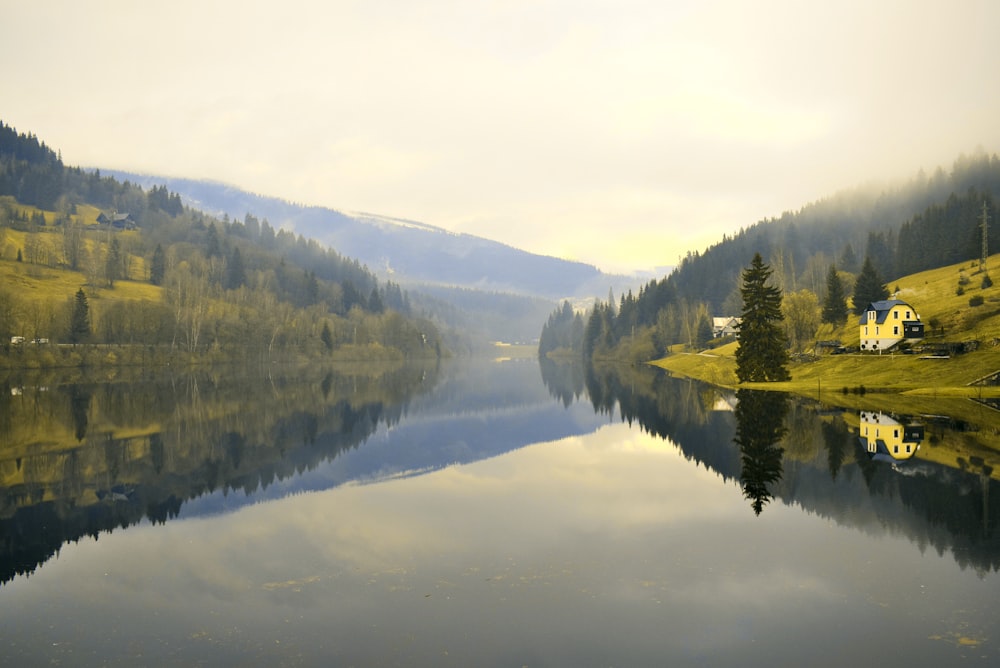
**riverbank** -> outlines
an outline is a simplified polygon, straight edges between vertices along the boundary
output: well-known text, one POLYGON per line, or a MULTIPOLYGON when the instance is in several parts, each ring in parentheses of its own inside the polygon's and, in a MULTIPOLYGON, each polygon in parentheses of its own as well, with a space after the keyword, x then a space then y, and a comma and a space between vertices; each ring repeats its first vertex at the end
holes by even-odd
POLYGON ((940 420, 971 426, 964 439, 945 442, 933 438, 917 454, 918 458, 962 469, 975 465, 986 467, 991 477, 1000 478, 1000 387, 972 385, 975 381, 1000 369, 1000 348, 991 348, 946 358, 911 355, 837 355, 799 360, 790 364, 791 381, 770 383, 737 383, 734 343, 709 352, 691 353, 678 351, 651 363, 674 375, 687 377, 730 389, 754 389, 780 391, 818 401, 828 406, 858 411, 871 410, 902 415, 917 416, 930 423, 940 420))
POLYGON ((1000 370, 1000 347, 992 347, 949 357, 937 357, 897 354, 889 355, 854 354, 807 357, 789 363, 791 381, 763 383, 739 383, 736 376, 735 352, 737 344, 732 343, 708 352, 695 353, 678 351, 650 363, 673 374, 688 377, 731 389, 749 388, 788 392, 845 407, 868 406, 876 395, 878 403, 888 403, 900 407, 893 410, 921 407, 920 412, 929 412, 932 405, 943 400, 957 400, 962 403, 1000 401, 1000 387, 977 385, 977 381, 1000 370))

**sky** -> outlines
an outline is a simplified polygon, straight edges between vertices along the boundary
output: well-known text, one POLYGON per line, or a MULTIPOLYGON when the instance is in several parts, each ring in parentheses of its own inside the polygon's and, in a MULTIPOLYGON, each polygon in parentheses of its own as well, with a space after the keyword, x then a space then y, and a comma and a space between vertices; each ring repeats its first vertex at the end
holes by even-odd
POLYGON ((1000 3, 993 0, 682 1, 586 0, 267 1, 0 0, 0 120, 58 150, 67 164, 218 181, 299 203, 410 219, 618 272, 672 266, 687 252, 699 251, 746 226, 861 184, 899 182, 977 151, 1000 153, 1000 3))

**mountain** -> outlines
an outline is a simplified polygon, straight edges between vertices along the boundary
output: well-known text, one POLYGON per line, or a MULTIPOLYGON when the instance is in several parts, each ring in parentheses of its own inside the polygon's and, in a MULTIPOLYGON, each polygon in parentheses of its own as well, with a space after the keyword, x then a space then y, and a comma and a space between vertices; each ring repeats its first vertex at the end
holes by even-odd
POLYGON ((606 295, 609 288, 619 292, 638 285, 639 278, 605 274, 592 265, 530 253, 504 244, 467 234, 455 233, 425 223, 367 213, 349 213, 329 208, 294 204, 277 198, 261 196, 218 182, 157 176, 102 169, 101 173, 138 184, 147 190, 155 186, 163 186, 180 196, 185 205, 213 215, 241 220, 248 214, 268 221, 272 227, 288 230, 326 245, 343 255, 356 259, 380 276, 405 286, 427 286, 474 289, 478 291, 508 293, 554 300, 587 298, 606 295))

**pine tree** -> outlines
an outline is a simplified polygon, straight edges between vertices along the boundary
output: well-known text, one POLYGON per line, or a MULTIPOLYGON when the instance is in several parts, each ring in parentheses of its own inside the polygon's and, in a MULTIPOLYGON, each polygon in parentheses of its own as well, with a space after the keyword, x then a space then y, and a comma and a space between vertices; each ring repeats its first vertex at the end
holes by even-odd
POLYGON ((215 257, 222 257, 222 253, 221 246, 217 230, 213 221, 208 227, 206 243, 206 257, 210 258, 215 257))
POLYGON ((321 333, 321 340, 327 349, 328 350, 332 350, 334 344, 331 330, 328 322, 324 320, 323 327, 321 333))
POLYGON ((89 306, 87 297, 81 287, 75 295, 71 317, 69 337, 70 342, 75 344, 85 342, 89 337, 91 331, 90 326, 89 306))
POLYGON ((227 264, 226 284, 226 288, 232 290, 237 289, 246 284, 247 279, 245 270, 240 251, 237 246, 233 251, 227 264))
POLYGON ((119 241, 117 237, 113 237, 109 246, 108 254, 106 260, 105 271, 108 288, 113 288, 115 281, 119 279, 121 275, 122 259, 119 241))
POLYGON ((713 335, 712 323, 707 314, 702 313, 698 321, 698 324, 696 330, 696 346, 700 349, 705 348, 712 339, 713 335))
POLYGON ((847 321, 848 311, 842 282, 840 279, 835 265, 831 265, 827 278, 827 290, 821 317, 822 322, 837 326, 842 325, 847 321))
POLYGON ((166 262, 165 253, 161 245, 157 244, 152 256, 150 266, 150 273, 149 280, 152 285, 162 285, 165 276, 166 262))
POLYGON ((854 313, 860 315, 870 303, 888 299, 889 293, 886 285, 878 271, 873 264, 870 256, 866 256, 862 269, 858 276, 855 286, 853 298, 854 313))
POLYGON ((778 288, 768 284, 772 271, 763 261, 759 253, 755 254, 750 266, 743 271, 741 293, 743 304, 741 319, 738 328, 739 345, 736 351, 737 375, 740 382, 784 381, 790 378, 786 367, 788 362, 787 341, 782 325, 783 317, 781 308, 782 294, 778 288))

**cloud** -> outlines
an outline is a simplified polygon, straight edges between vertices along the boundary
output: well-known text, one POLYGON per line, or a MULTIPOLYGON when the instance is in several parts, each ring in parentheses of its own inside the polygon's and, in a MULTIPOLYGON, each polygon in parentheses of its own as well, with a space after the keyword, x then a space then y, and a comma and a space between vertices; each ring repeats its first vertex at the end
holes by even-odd
POLYGON ((485 236, 536 252, 570 256, 603 266, 644 268, 698 249, 741 227, 871 179, 906 178, 921 168, 930 170, 980 146, 993 153, 1000 147, 1000 90, 988 83, 1000 60, 989 26, 1000 24, 1000 6, 987 1, 802 4, 788 0, 761 2, 522 2, 322 3, 291 0, 281 3, 180 2, 157 7, 124 2, 67 3, 56 11, 41 2, 8 7, 9 38, 0 45, 0 57, 20 65, 9 72, 4 120, 62 150, 67 162, 215 179, 299 202, 406 217, 485 236), (37 48, 31 26, 46 25, 46 48, 37 48))

